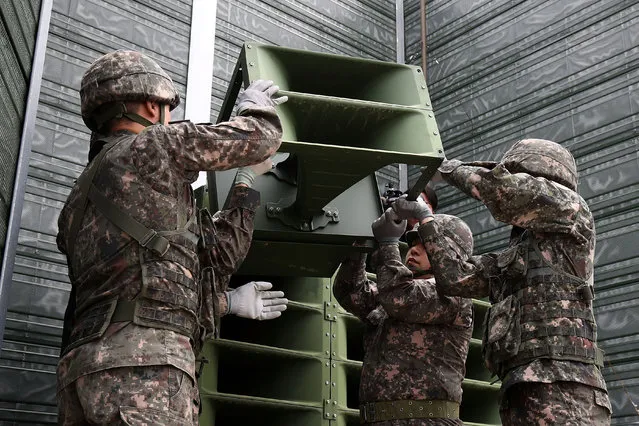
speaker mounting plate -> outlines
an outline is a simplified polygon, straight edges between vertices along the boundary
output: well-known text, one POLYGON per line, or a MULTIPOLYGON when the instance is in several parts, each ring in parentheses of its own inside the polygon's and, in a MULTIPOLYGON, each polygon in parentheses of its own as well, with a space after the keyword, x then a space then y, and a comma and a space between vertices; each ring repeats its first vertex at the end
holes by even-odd
POLYGON ((323 207, 322 214, 315 215, 308 219, 300 217, 296 212, 294 206, 294 200, 279 200, 281 201, 267 203, 266 208, 267 217, 280 220, 284 224, 297 230, 309 232, 326 227, 330 223, 339 223, 339 210, 330 206, 323 207))

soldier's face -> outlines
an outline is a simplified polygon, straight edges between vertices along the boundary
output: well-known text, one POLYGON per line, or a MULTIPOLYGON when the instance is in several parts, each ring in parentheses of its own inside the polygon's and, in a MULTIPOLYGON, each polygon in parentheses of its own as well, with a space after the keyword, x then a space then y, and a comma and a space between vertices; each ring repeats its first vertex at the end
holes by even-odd
POLYGON ((406 255, 405 262, 406 266, 411 270, 429 270, 431 267, 430 262, 427 255, 423 245, 418 237, 414 243, 409 249, 406 255))

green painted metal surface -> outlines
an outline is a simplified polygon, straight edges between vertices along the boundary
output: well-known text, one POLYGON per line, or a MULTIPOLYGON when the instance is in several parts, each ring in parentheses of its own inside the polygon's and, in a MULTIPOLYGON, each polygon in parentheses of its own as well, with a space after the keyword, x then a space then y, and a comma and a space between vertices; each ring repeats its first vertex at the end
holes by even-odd
MULTIPOLYGON (((283 142, 274 161, 275 169, 257 179, 255 186, 262 194, 262 204, 256 216, 255 243, 240 272, 244 274, 259 273, 270 275, 307 276, 332 276, 340 260, 356 239, 365 243, 365 250, 374 247, 369 224, 382 213, 374 172, 384 166, 397 162, 427 166, 432 175, 443 158, 443 150, 424 77, 420 67, 246 42, 237 60, 235 71, 217 122, 229 119, 241 86, 260 78, 274 80, 280 87, 280 94, 289 96, 289 101, 277 107, 283 129, 283 142)), ((210 200, 212 211, 222 206, 232 184, 235 170, 209 174, 209 188, 215 188, 210 200)))

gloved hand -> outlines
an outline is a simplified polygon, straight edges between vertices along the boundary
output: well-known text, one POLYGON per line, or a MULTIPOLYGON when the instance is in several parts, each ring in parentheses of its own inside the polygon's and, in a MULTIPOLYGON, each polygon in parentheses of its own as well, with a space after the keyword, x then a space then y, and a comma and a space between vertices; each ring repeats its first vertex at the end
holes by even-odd
POLYGON ((238 97, 238 103, 237 114, 240 115, 246 110, 252 106, 271 107, 281 104, 287 101, 289 97, 285 96, 274 98, 272 97, 280 90, 278 86, 274 84, 272 80, 260 80, 262 79, 253 81, 238 97))
POLYGON ((382 216, 381 216, 372 223, 372 231, 375 238, 379 244, 394 244, 398 243, 406 228, 406 220, 400 220, 392 208, 388 208, 382 216))
POLYGON ((236 174, 235 180, 235 184, 244 184, 251 188, 256 177, 261 175, 272 169, 273 164, 272 159, 273 158, 269 158, 262 162, 255 165, 247 166, 239 168, 236 174))
POLYGON ((420 221, 428 217, 433 217, 433 213, 431 207, 419 196, 416 201, 407 201, 407 195, 402 195, 391 206, 393 210, 400 219, 416 219, 420 221))
POLYGON ((284 293, 281 291, 266 291, 272 289, 272 284, 268 282, 256 281, 258 282, 251 282, 225 293, 227 297, 228 305, 228 313, 245 318, 261 320, 267 320, 276 318, 281 316, 282 311, 286 310, 288 299, 284 298, 284 293))

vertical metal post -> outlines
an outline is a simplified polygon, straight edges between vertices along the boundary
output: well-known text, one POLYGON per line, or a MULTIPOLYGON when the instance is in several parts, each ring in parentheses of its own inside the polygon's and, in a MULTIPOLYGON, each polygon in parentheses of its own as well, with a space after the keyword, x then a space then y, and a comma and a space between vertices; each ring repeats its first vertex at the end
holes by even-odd
POLYGON ((31 150, 32 140, 35 128, 35 123, 43 72, 53 0, 42 0, 40 10, 37 33, 24 118, 20 148, 18 158, 8 224, 7 235, 0 272, 0 349, 1 351, 6 320, 6 315, 11 284, 22 211, 31 150))
MULTIPOLYGON (((213 71, 214 67, 214 53, 216 22, 217 0, 194 0, 192 7, 191 27, 185 109, 185 119, 201 123, 210 121, 213 71)), ((192 186, 196 188, 206 183, 206 172, 200 172, 199 178, 192 186)))
MULTIPOLYGON (((405 63, 405 31, 404 18, 405 20, 404 11, 404 0, 396 0, 396 62, 403 64, 405 63)), ((405 192, 408 188, 408 168, 406 164, 399 164, 399 180, 398 189, 405 192)))
POLYGON ((420 39, 421 47, 421 65, 424 77, 427 79, 427 33, 426 10, 426 0, 420 0, 420 11, 421 33, 421 41, 420 39))

